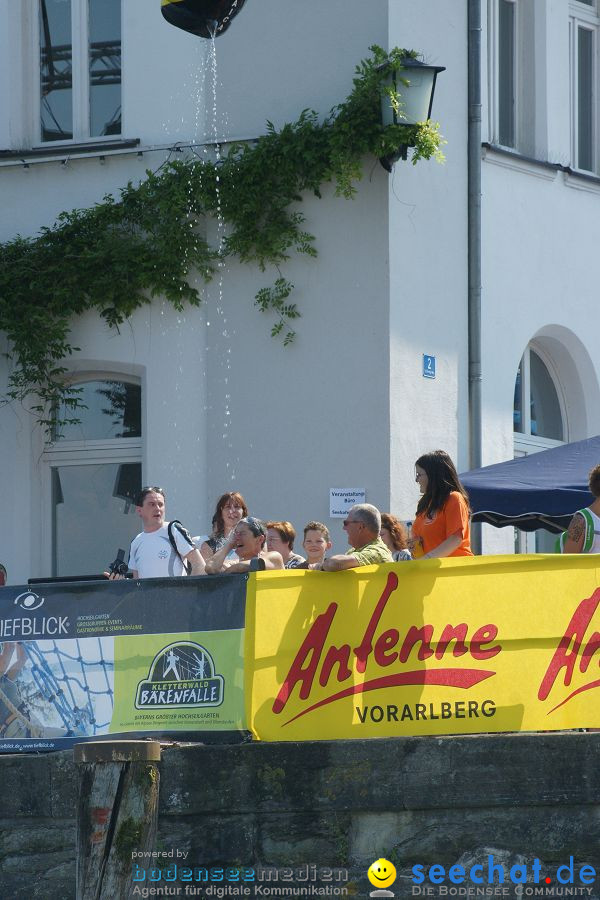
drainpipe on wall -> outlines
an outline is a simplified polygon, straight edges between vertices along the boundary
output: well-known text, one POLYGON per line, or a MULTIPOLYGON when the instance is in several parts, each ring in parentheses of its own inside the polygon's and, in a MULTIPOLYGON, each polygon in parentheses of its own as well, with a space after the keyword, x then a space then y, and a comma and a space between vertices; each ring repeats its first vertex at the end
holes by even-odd
MULTIPOLYGON (((469 429, 469 463, 471 470, 482 466, 482 431, 481 398, 482 378, 481 355, 481 0, 468 0, 468 329, 469 429)), ((474 553, 482 553, 481 524, 475 523, 472 527, 472 547, 474 553)))

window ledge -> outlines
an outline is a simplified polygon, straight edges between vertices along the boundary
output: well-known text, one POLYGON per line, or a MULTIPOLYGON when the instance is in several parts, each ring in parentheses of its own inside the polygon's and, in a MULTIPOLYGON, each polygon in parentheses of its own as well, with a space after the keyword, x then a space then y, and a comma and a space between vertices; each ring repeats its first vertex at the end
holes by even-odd
POLYGON ((0 149, 0 169, 4 167, 18 166, 28 168, 33 165, 55 161, 66 163, 75 159, 98 159, 102 162, 105 157, 119 155, 136 154, 140 157, 148 153, 183 153, 187 151, 195 152, 196 148, 214 152, 217 147, 223 148, 233 144, 253 144, 260 140, 259 135, 236 137, 225 137, 198 142, 192 141, 158 144, 142 144, 139 138, 124 140, 87 142, 45 146, 24 150, 0 149))
POLYGON ((539 159, 522 154, 517 151, 487 142, 482 142, 482 159, 492 164, 497 165, 547 180, 554 180, 557 172, 565 169, 562 165, 539 159))
POLYGON ((46 146, 20 150, 5 149, 0 151, 0 165, 27 165, 34 163, 52 161, 58 159, 99 158, 105 156, 137 151, 140 145, 140 138, 105 141, 85 142, 46 146))
POLYGON ((508 148, 485 142, 482 145, 482 158, 490 163, 519 171, 549 180, 553 180, 558 172, 562 172, 565 185, 575 189, 600 193, 600 176, 593 173, 584 172, 561 164, 537 159, 521 154, 508 148))
POLYGON ((89 141, 57 145, 51 144, 25 150, 0 150, 0 159, 23 159, 43 157, 50 157, 79 154, 91 154, 135 148, 139 145, 140 139, 123 139, 110 141, 89 141))
POLYGON ((591 173, 586 173, 574 170, 569 167, 562 167, 564 175, 564 184, 573 189, 586 191, 594 193, 600 193, 600 177, 591 173))

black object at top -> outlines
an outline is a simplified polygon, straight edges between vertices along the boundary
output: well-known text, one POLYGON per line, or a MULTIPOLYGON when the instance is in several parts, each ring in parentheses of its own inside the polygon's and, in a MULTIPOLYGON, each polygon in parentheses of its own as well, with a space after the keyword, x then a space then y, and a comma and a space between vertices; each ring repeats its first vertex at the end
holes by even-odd
POLYGON ((124 562, 125 551, 119 547, 115 560, 109 565, 108 569, 111 574, 127 575, 128 571, 128 564, 124 562))
POLYGON ((163 0, 161 11, 164 18, 171 24, 183 30, 201 37, 208 39, 222 35, 230 25, 232 20, 240 11, 244 4, 245 0, 163 0))
POLYGON ((174 551, 181 561, 187 575, 190 575, 192 570, 192 566, 179 551, 175 538, 173 534, 173 529, 176 528, 188 542, 192 550, 195 546, 190 534, 185 528, 179 520, 173 520, 168 523, 168 539, 174 551))

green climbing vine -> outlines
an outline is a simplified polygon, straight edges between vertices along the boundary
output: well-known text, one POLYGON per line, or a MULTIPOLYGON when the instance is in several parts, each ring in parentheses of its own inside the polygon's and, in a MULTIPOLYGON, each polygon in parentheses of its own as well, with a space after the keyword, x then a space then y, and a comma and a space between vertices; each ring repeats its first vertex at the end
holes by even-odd
MULTIPOLYGON (((118 198, 108 195, 94 207, 63 212, 52 227, 44 227, 35 238, 18 237, 0 246, 0 328, 6 335, 13 364, 5 402, 34 397, 31 407, 48 431, 62 423, 77 421, 78 391, 65 382, 65 359, 77 349, 70 343, 70 326, 75 316, 93 309, 113 328, 123 323, 135 310, 160 295, 180 311, 186 303, 197 307, 202 299, 194 283, 199 278, 208 284, 222 261, 232 256, 243 262, 278 268, 293 252, 316 256, 315 239, 304 227, 304 218, 298 207, 306 190, 319 197, 322 184, 334 182, 337 195, 352 198, 366 157, 392 154, 401 144, 412 146, 412 163, 431 158, 443 159, 438 124, 428 121, 415 126, 381 125, 380 104, 383 92, 401 112, 402 96, 384 85, 380 65, 387 62, 397 69, 406 51, 395 49, 389 53, 374 45, 370 56, 357 66, 351 94, 321 122, 315 111, 305 109, 296 122, 277 130, 268 122, 266 134, 254 142, 230 145, 228 153, 215 163, 195 156, 166 164, 139 184, 128 183, 118 198), (202 235, 205 217, 221 215, 226 227, 218 248, 210 245, 202 235)), ((289 298, 293 286, 281 276, 271 285, 261 289, 254 299, 259 311, 277 316, 270 333, 289 344, 295 335, 291 324, 301 313, 289 298)))

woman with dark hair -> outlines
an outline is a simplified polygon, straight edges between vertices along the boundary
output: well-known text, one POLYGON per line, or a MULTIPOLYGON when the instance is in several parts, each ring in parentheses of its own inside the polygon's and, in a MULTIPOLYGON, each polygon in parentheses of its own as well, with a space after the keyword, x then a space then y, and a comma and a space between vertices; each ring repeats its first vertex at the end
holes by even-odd
POLYGON ((223 547, 241 519, 248 515, 248 508, 242 495, 238 492, 226 492, 218 499, 213 519, 213 529, 212 536, 201 545, 200 551, 206 562, 219 550, 223 547))
POLYGON ((473 556, 470 545, 470 510, 468 496, 459 479, 454 463, 445 451, 437 450, 420 456, 415 465, 415 479, 419 485, 421 494, 412 528, 413 538, 413 556, 423 558, 435 558, 465 556, 473 556))
POLYGON ((407 549, 408 537, 406 527, 398 518, 388 513, 382 513, 380 534, 381 538, 392 554, 394 561, 407 561, 412 559, 411 552, 407 549))

